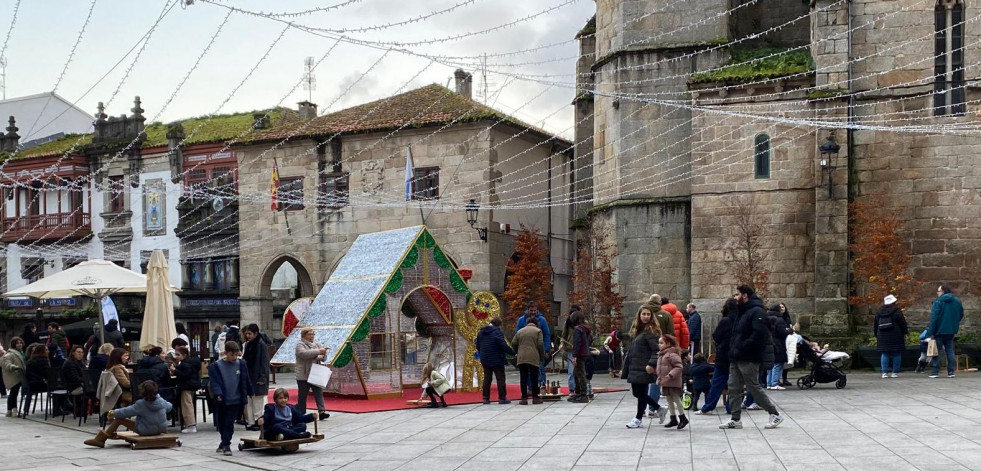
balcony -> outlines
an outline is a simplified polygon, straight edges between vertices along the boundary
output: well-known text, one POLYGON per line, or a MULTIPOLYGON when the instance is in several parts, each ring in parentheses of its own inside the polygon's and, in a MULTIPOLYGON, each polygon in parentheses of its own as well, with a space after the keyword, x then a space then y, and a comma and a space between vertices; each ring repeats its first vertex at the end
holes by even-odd
POLYGON ((0 242, 6 243, 23 242, 54 241, 60 240, 64 242, 75 241, 86 238, 92 235, 90 214, 80 213, 56 213, 54 214, 47 214, 23 216, 18 218, 3 218, 2 223, 3 232, 0 236, 0 242))

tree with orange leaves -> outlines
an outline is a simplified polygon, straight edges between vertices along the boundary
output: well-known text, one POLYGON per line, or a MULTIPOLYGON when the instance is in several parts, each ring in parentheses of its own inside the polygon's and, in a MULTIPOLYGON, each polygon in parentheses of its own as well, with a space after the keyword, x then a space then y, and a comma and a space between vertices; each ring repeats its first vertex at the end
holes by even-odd
POLYGON ((579 240, 576 258, 573 264, 573 284, 575 289, 569 293, 570 302, 581 307, 590 322, 596 326, 597 332, 605 332, 615 329, 621 329, 622 316, 621 311, 625 298, 619 292, 617 284, 614 280, 613 260, 617 254, 615 245, 611 244, 606 237, 609 231, 609 227, 592 225, 584 238, 579 240))
POLYGON ((501 297, 507 302, 508 310, 502 317, 506 324, 512 325, 521 315, 528 303, 534 302, 542 314, 547 316, 553 297, 551 276, 552 272, 548 259, 548 249, 544 238, 537 229, 529 229, 522 225, 515 238, 515 256, 508 265, 508 273, 505 290, 501 297))
POLYGON ((872 308, 881 304, 884 297, 889 294, 896 296, 900 307, 907 307, 915 301, 921 282, 914 280, 910 273, 911 249, 909 244, 904 238, 902 232, 903 222, 892 212, 887 210, 880 196, 874 196, 861 200, 856 200, 849 204, 849 225, 852 241, 849 245, 849 249, 852 253, 852 271, 857 284, 855 294, 849 296, 849 304, 869 307, 868 312, 871 316, 872 308))

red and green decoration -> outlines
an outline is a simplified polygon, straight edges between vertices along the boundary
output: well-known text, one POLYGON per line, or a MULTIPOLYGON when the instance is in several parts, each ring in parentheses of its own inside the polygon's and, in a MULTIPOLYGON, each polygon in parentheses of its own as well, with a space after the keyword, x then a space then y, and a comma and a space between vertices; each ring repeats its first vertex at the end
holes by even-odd
POLYGON ((403 286, 404 277, 401 270, 396 270, 393 274, 391 278, 385 287, 385 293, 391 294, 396 292, 403 286))
POLYGON ((367 314, 371 318, 377 317, 383 314, 387 306, 387 302, 386 300, 387 296, 381 294, 369 310, 367 314))
POLYGON ((353 358, 353 349, 350 342, 346 342, 339 353, 335 360, 332 364, 335 367, 341 368, 347 366, 353 358))
POLYGON ((420 248, 427 249, 435 247, 436 243, 434 239, 428 231, 423 231, 422 235, 417 239, 416 246, 420 248))
POLYGON ((416 246, 412 246, 406 254, 400 266, 401 268, 406 269, 413 267, 417 263, 419 255, 419 252, 416 246))
POLYGON ((365 317, 353 332, 351 336, 351 341, 356 342, 365 340, 370 332, 371 328, 371 317, 365 317))

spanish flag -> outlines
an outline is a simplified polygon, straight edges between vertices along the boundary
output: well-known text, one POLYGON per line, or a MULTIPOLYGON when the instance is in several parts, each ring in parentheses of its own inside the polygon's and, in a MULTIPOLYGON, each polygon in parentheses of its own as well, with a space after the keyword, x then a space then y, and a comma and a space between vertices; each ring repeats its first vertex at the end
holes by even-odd
POLYGON ((278 208, 277 196, 280 182, 278 172, 278 163, 274 161, 274 166, 272 171, 270 187, 271 200, 271 204, 270 209, 275 212, 278 208))

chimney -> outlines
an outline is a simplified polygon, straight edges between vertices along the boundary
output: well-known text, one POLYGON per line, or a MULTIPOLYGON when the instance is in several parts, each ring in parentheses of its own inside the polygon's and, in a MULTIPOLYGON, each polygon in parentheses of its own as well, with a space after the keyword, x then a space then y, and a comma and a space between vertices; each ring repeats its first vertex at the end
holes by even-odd
POLYGON ((454 72, 455 82, 455 91, 467 98, 472 98, 472 75, 466 72, 462 69, 458 69, 454 72))
POLYGON ((317 105, 308 101, 302 101, 298 103, 298 108, 300 119, 306 121, 311 120, 317 117, 317 105))

